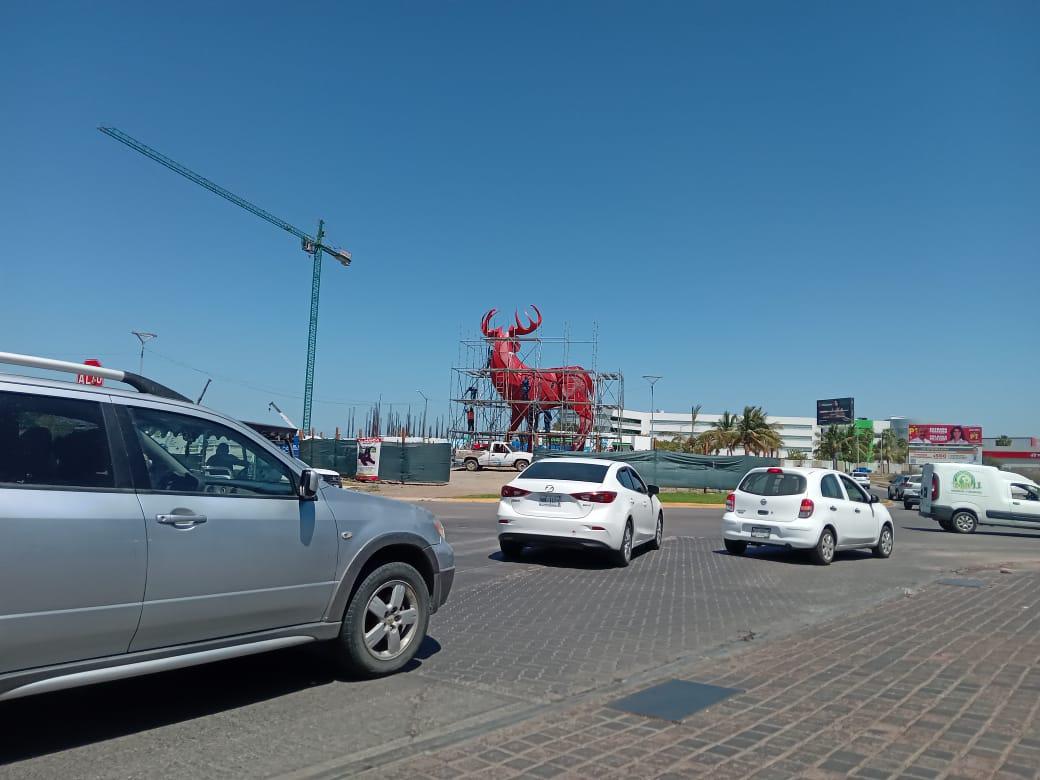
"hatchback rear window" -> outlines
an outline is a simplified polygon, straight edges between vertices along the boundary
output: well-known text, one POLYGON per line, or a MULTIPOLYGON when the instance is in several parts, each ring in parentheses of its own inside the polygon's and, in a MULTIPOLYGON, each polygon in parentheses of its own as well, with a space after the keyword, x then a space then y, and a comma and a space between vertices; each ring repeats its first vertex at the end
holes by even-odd
POLYGON ((738 488, 740 491, 756 495, 769 496, 778 496, 797 495, 805 492, 807 483, 802 475, 788 473, 772 473, 763 471, 748 473, 738 488))
POLYGON ((520 477, 524 479, 549 479, 597 483, 602 483, 609 467, 604 465, 574 462, 556 459, 539 461, 529 466, 520 477))

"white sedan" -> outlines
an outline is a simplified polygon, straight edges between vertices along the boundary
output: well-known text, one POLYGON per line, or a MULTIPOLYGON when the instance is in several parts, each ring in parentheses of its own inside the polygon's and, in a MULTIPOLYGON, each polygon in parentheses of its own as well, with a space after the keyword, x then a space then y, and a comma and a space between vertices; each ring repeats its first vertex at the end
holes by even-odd
POLYGON ((750 470, 734 491, 728 495, 722 525, 725 547, 730 554, 741 555, 749 545, 778 545, 791 549, 809 550, 815 563, 824 565, 831 564, 837 550, 870 548, 878 558, 889 558, 894 547, 894 525, 887 509, 848 475, 828 469, 788 468, 769 467, 750 470))
POLYGON ((631 465, 608 460, 569 457, 543 459, 529 466, 522 474, 502 488, 498 510, 499 544, 504 558, 515 558, 526 544, 609 550, 618 565, 628 566, 634 546, 646 543, 653 549, 660 549, 663 537, 663 513, 656 485, 647 485, 631 465))

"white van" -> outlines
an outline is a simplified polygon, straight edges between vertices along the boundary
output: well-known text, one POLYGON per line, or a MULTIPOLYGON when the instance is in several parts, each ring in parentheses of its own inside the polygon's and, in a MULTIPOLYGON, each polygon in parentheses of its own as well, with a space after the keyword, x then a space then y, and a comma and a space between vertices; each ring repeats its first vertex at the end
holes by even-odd
POLYGON ((919 514, 937 521, 944 530, 960 533, 973 533, 979 525, 988 525, 1034 529, 1040 529, 1040 486, 1028 478, 990 466, 966 464, 936 463, 923 466, 919 514))

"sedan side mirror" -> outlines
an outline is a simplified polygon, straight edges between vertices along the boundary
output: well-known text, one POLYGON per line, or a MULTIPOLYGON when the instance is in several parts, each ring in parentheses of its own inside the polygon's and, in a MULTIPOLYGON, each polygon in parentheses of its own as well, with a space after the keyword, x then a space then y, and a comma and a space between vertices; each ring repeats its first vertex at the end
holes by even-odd
POLYGON ((652 497, 660 494, 660 490, 659 486, 655 485, 647 485, 647 491, 648 495, 652 497))
POLYGON ((298 494, 301 499, 308 500, 315 500, 321 483, 321 477, 317 472, 311 469, 306 469, 301 473, 298 494))
POLYGON ((878 496, 874 494, 870 494, 870 502, 871 504, 878 503, 880 500, 878 496))

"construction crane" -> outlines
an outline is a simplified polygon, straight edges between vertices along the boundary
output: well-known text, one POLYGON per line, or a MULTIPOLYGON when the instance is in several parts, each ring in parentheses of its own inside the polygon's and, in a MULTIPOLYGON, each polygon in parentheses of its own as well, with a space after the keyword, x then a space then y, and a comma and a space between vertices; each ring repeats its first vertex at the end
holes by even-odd
POLYGON ((175 172, 300 239, 303 251, 313 257, 311 298, 303 413, 303 429, 306 434, 310 430, 315 361, 322 254, 327 253, 345 267, 349 266, 352 258, 350 252, 324 244, 324 221, 319 219, 317 234, 313 237, 296 227, 187 168, 179 163, 115 128, 109 127, 98 127, 99 131, 141 153, 175 172))
POLYGON ((289 428, 297 429, 295 424, 273 401, 269 403, 268 409, 277 413, 289 428))

